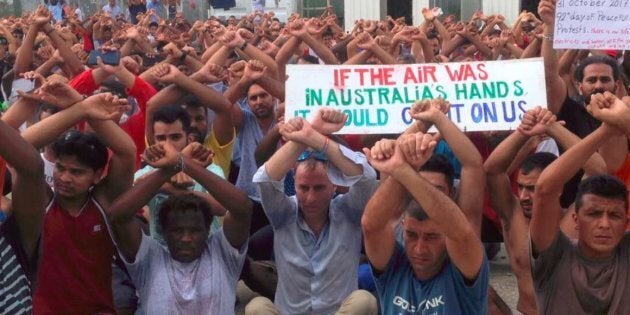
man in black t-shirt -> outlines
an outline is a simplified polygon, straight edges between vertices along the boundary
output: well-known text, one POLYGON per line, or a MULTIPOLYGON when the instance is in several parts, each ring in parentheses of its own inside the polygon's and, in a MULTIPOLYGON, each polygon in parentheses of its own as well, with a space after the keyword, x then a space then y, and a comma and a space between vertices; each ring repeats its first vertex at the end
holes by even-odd
POLYGON ((540 4, 538 10, 540 16, 544 23, 543 42, 541 48, 541 54, 544 59, 548 106, 547 107, 552 113, 556 114, 558 119, 566 122, 566 128, 582 138, 589 134, 601 124, 587 112, 585 107, 590 101, 591 95, 608 91, 614 94, 620 81, 620 69, 615 59, 605 55, 595 55, 582 60, 576 70, 574 76, 578 91, 582 97, 582 102, 574 101, 568 94, 567 84, 559 74, 559 64, 557 54, 553 47, 553 36, 555 20, 555 1, 543 0, 540 4))

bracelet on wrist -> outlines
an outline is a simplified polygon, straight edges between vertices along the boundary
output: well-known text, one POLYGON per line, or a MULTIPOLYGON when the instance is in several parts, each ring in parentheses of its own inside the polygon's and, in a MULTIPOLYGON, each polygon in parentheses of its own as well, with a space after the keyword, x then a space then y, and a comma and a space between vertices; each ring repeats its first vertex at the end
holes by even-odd
POLYGON ((549 41, 553 41, 553 34, 546 34, 548 35, 543 34, 542 37, 545 40, 549 41))
POLYGON ((180 64, 185 62, 185 60, 187 56, 187 54, 183 52, 182 51, 182 55, 179 59, 179 62, 180 64))
POLYGON ((245 50, 248 44, 247 40, 246 42, 245 40, 244 43, 240 46, 240 50, 245 50))
POLYGON ((330 139, 327 137, 325 137, 325 141, 323 146, 321 150, 322 153, 326 154, 329 144, 330 139))

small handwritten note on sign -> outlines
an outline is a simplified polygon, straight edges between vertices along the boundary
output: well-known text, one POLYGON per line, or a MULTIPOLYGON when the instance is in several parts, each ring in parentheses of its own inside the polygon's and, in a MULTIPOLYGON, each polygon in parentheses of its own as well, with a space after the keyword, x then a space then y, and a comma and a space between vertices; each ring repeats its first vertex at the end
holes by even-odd
POLYGON ((558 0, 556 7, 556 18, 554 34, 554 48, 597 49, 610 49, 619 50, 630 49, 630 0, 558 0))
POLYGON ((288 65, 287 72, 289 78, 286 84, 285 119, 299 116, 310 120, 320 107, 330 107, 341 110, 349 116, 341 134, 359 134, 402 133, 413 121, 409 111, 415 100, 443 98, 451 103, 449 117, 460 129, 468 131, 512 130, 519 126, 522 115, 526 110, 539 106, 546 107, 546 93, 543 62, 541 58, 517 60, 437 64, 371 65, 328 65, 288 65))

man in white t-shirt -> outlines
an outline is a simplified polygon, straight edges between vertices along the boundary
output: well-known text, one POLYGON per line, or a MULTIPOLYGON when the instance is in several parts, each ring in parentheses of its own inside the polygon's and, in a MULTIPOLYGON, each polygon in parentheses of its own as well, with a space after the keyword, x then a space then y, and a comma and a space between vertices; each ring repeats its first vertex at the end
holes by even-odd
POLYGON ((115 201, 111 208, 110 217, 121 256, 124 260, 128 271, 139 293, 139 308, 136 314, 233 314, 236 296, 236 285, 244 262, 251 216, 252 204, 247 195, 228 182, 205 169, 212 159, 210 151, 198 143, 191 143, 180 154, 169 142, 149 146, 145 152, 144 161, 158 170, 146 176, 145 180, 115 201), (213 219, 211 207, 203 198, 190 194, 174 195, 162 203, 158 222, 164 231, 167 247, 161 246, 156 240, 142 233, 140 225, 134 218, 136 211, 144 205, 165 182, 179 172, 183 172, 202 184, 223 205, 231 211, 225 215, 222 228, 210 235, 210 223, 213 219))

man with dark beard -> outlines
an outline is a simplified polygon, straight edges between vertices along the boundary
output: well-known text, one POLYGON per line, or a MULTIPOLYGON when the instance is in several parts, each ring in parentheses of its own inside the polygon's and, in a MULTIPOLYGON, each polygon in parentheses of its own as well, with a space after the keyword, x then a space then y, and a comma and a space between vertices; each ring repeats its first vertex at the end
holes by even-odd
POLYGON ((581 138, 589 134, 599 126, 600 122, 590 115, 585 109, 585 105, 589 104, 591 95, 608 91, 614 94, 620 81, 620 69, 615 59, 605 55, 594 55, 583 60, 575 70, 574 77, 579 92, 582 97, 582 101, 577 101, 568 96, 567 84, 559 74, 559 64, 557 54, 553 47, 553 36, 555 20, 556 0, 542 0, 538 8, 539 14, 544 23, 543 43, 541 49, 541 54, 544 59, 546 83, 549 110, 558 116, 558 120, 565 121, 568 129, 581 138))

